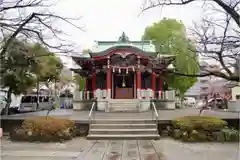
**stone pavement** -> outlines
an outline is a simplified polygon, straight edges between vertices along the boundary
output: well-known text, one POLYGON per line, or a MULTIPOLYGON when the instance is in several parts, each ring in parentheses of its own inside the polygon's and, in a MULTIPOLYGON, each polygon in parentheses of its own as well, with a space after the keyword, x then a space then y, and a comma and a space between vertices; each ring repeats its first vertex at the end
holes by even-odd
POLYGON ((200 143, 196 144, 192 143, 181 143, 181 142, 169 139, 162 139, 157 141, 139 140, 138 141, 134 140, 130 141, 117 140, 103 141, 105 140, 97 141, 89 141, 83 138, 77 138, 73 140, 62 143, 38 143, 16 142, 12 142, 5 137, 3 137, 1 145, 1 160, 71 160, 184 160, 188 159, 201 160, 211 160, 215 159, 220 160, 239 160, 239 144, 235 143, 200 143))
POLYGON ((16 160, 14 159, 23 160, 83 160, 141 160, 139 159, 146 160, 160 160, 151 141, 139 140, 140 141, 132 140, 128 141, 118 140, 112 140, 88 141, 83 138, 77 138, 71 141, 63 143, 34 143, 16 142, 12 142, 4 137, 1 145, 2 152, 1 154, 2 160, 16 160))
MULTIPOLYGON (((131 113, 127 112, 103 112, 97 111, 95 114, 95 118, 98 119, 152 119, 152 111, 146 112, 131 113)), ((52 116, 61 118, 65 118, 73 120, 76 120, 82 123, 84 122, 87 123, 89 122, 89 116, 88 118, 89 111, 77 111, 66 109, 57 109, 52 111, 51 111, 49 115, 52 116)), ((178 117, 189 116, 199 115, 199 109, 193 108, 183 108, 185 109, 165 110, 158 110, 159 118, 159 120, 170 120, 178 118, 178 117)), ((202 115, 207 116, 213 116, 218 117, 224 119, 239 119, 240 117, 240 113, 235 113, 223 111, 205 110, 202 115)), ((23 119, 31 117, 40 116, 46 116, 47 111, 37 111, 39 112, 34 112, 28 113, 18 114, 7 116, 1 116, 0 118, 3 119, 23 119)))

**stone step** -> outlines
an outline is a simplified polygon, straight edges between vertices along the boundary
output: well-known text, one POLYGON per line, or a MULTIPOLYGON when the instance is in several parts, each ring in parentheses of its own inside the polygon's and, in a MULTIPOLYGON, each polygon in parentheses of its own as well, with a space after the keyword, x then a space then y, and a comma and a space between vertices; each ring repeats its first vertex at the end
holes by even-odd
POLYGON ((111 104, 110 107, 113 108, 120 108, 118 109, 125 108, 133 108, 131 109, 136 108, 139 106, 135 104, 131 105, 133 104, 129 105, 131 104, 111 104))
POLYGON ((112 101, 111 100, 107 102, 112 103, 139 103, 141 101, 131 101, 127 100, 121 101, 114 101, 116 100, 112 101))
POLYGON ((109 106, 117 108, 125 108, 123 107, 130 108, 135 108, 139 105, 135 104, 112 104, 109 106))
POLYGON ((110 100, 107 102, 112 103, 138 103, 141 101, 137 100, 138 101, 132 100, 119 100, 121 101, 117 100, 110 100))
POLYGON ((129 125, 134 124, 144 124, 142 125, 149 124, 156 124, 156 121, 151 119, 143 119, 145 120, 139 119, 93 119, 95 120, 91 120, 91 124, 126 124, 124 125, 131 124, 129 125))
POLYGON ((155 124, 90 124, 90 130, 93 129, 151 129, 149 128, 156 129, 157 127, 157 125, 155 124))
POLYGON ((145 128, 141 129, 90 129, 90 134, 93 135, 101 135, 99 134, 104 135, 115 135, 122 134, 126 135, 131 134, 137 135, 142 134, 142 135, 145 134, 158 134, 158 130, 156 128, 152 128, 148 129, 145 128))
POLYGON ((139 102, 139 100, 137 99, 113 99, 109 100, 109 102, 139 102))
POLYGON ((110 103, 111 106, 137 106, 139 104, 137 103, 110 103))
POLYGON ((111 100, 107 102, 112 103, 128 103, 132 104, 130 103, 135 104, 140 102, 138 101, 126 101, 128 100, 124 101, 111 101, 111 100))
POLYGON ((136 108, 113 108, 115 107, 109 109, 111 110, 108 111, 113 112, 122 112, 135 113, 139 112, 140 111, 136 108))
POLYGON ((107 134, 109 135, 104 134, 106 135, 98 134, 100 135, 96 134, 89 134, 87 137, 87 139, 94 140, 155 140, 160 138, 160 135, 158 134, 137 134, 139 135, 131 134, 127 134, 111 135, 107 134))
POLYGON ((138 103, 109 103, 109 105, 114 106, 138 106, 140 104, 138 103))
POLYGON ((133 105, 127 104, 112 104, 109 106, 116 108, 125 108, 123 107, 128 108, 137 108, 138 105, 134 104, 133 105))
POLYGON ((140 110, 137 108, 140 108, 136 105, 125 105, 127 106, 123 105, 111 105, 110 107, 110 111, 115 112, 113 111, 118 112, 120 112, 131 111, 129 112, 133 111, 135 112, 140 110))

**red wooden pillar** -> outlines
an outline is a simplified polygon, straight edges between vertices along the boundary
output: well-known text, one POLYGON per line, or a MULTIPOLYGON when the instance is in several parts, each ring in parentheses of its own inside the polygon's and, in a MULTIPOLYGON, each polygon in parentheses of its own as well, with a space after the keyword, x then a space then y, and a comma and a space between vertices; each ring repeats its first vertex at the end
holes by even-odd
POLYGON ((159 78, 159 87, 160 95, 160 99, 164 98, 163 97, 163 82, 161 78, 159 78))
POLYGON ((141 96, 141 72, 139 71, 137 71, 137 98, 140 98, 141 96))
POLYGON ((92 91, 95 98, 96 83, 96 73, 94 72, 92 76, 92 91))
POLYGON ((107 98, 111 98, 111 83, 112 85, 111 80, 111 70, 112 69, 108 68, 106 77, 107 87, 106 85, 107 93, 107 98))
POLYGON ((155 98, 156 88, 156 76, 155 72, 152 72, 152 86, 153 94, 153 98, 155 98))

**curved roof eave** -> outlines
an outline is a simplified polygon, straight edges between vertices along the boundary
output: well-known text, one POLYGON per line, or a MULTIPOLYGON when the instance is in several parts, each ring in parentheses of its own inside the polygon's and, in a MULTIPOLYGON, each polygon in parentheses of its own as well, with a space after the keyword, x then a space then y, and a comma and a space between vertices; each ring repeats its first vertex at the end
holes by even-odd
POLYGON ((138 52, 136 53, 142 56, 150 56, 155 57, 157 56, 157 52, 146 52, 139 48, 133 45, 130 45, 126 44, 124 45, 119 45, 111 47, 103 51, 99 52, 90 52, 90 55, 93 57, 105 56, 110 54, 110 56, 112 52, 118 49, 130 49, 130 51, 134 52, 138 52))
POLYGON ((79 60, 92 60, 92 58, 91 57, 87 57, 77 56, 72 56, 72 58, 74 61, 79 60))

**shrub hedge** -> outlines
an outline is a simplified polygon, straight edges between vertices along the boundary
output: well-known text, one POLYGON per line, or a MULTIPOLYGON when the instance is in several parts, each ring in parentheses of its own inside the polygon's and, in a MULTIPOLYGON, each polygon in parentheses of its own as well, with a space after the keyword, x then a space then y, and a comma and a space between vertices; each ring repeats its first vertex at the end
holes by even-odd
POLYGON ((10 138, 14 140, 33 141, 59 141, 72 139, 75 135, 75 122, 67 119, 63 119, 51 117, 36 117, 38 118, 33 118, 24 120, 21 127, 16 129, 10 134, 10 138))
POLYGON ((214 117, 200 116, 185 116, 187 117, 182 117, 172 121, 172 124, 175 129, 178 129, 186 131, 199 130, 212 131, 216 131, 220 130, 225 127, 227 126, 227 122, 218 118, 214 117))
MULTIPOLYGON (((168 135, 172 136, 173 138, 178 139, 185 141, 192 142, 216 141, 220 142, 227 141, 237 142, 239 141, 239 137, 240 135, 238 130, 233 129, 229 129, 227 126, 227 122, 218 118, 214 117, 200 116, 185 116, 187 117, 182 117, 172 121, 172 127, 171 131, 168 132, 168 135)), ((166 130, 165 128, 164 133, 162 130, 162 135, 163 133, 166 135, 167 128, 166 130)))

